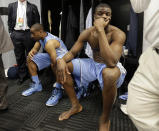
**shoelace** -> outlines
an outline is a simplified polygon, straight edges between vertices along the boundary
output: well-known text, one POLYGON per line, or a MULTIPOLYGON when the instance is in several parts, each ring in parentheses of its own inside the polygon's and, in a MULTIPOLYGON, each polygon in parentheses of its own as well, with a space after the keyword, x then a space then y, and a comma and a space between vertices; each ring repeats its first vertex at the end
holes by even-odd
POLYGON ((58 89, 54 89, 52 93, 52 96, 50 98, 51 100, 57 95, 58 91, 58 89))
POLYGON ((32 82, 31 84, 30 82, 30 87, 34 87, 35 85, 36 84, 32 82))
POLYGON ((28 91, 31 91, 33 88, 34 90, 35 84, 36 83, 30 83, 30 89, 29 87, 28 91))
POLYGON ((26 91, 31 91, 35 88, 31 87, 26 91))

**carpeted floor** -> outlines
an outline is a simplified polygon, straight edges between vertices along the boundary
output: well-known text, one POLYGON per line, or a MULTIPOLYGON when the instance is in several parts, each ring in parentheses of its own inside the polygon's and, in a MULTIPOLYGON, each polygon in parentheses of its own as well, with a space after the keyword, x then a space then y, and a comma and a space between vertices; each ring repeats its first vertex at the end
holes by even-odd
MULTIPOLYGON (((98 131, 98 120, 102 110, 101 92, 96 88, 92 91, 90 95, 85 98, 81 98, 80 102, 83 106, 83 111, 80 113, 73 116, 68 120, 62 121, 58 121, 58 117, 60 113, 70 108, 70 103, 68 98, 65 93, 64 96, 56 106, 52 107, 46 107, 45 104, 51 93, 52 87, 52 85, 49 85, 45 84, 44 86, 44 90, 41 92, 32 95, 28 97, 25 97, 21 96, 21 92, 26 89, 28 88, 30 80, 25 81, 21 86, 18 86, 14 80, 9 80, 8 98, 9 104, 9 109, 6 111, 0 112, 0 131, 98 131)), ((125 102, 118 99, 117 99, 115 104, 114 105, 111 115, 111 131, 137 131, 136 129, 128 117, 121 112, 120 108, 120 104, 125 102)))

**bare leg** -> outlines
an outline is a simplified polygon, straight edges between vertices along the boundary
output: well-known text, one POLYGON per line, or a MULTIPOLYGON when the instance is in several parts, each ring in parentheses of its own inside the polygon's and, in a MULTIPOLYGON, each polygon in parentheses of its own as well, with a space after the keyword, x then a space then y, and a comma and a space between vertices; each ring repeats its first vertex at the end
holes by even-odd
POLYGON ((109 131, 110 125, 109 114, 110 116, 111 109, 115 99, 117 91, 116 86, 117 79, 119 78, 120 74, 120 72, 118 68, 116 67, 114 68, 105 68, 102 72, 104 84, 104 87, 102 92, 103 100, 103 110, 102 114, 100 118, 99 125, 99 131, 109 131))
MULTIPOLYGON (((72 75, 68 75, 67 77, 66 84, 65 82, 63 86, 67 94, 68 95, 71 102, 72 106, 70 109, 70 110, 67 111, 62 113, 59 117, 60 122, 61 121, 69 118, 71 118, 69 117, 77 113, 82 111, 82 106, 79 102, 76 96, 76 95, 73 85, 73 80, 71 76, 72 75)), ((68 67, 70 72, 72 72, 73 68, 73 67, 72 63, 68 63, 68 67)))
POLYGON ((51 63, 51 68, 54 74, 55 76, 56 74, 56 67, 52 64, 51 63))
POLYGON ((33 62, 35 61, 30 60, 32 61, 28 60, 27 59, 28 68, 31 76, 35 76, 38 75, 37 72, 37 65, 33 62))
MULTIPOLYGON (((56 75, 56 69, 57 67, 52 64, 51 63, 51 68, 54 76, 56 77, 56 81, 58 81, 56 75)), ((59 81, 58 83, 60 83, 59 81)))

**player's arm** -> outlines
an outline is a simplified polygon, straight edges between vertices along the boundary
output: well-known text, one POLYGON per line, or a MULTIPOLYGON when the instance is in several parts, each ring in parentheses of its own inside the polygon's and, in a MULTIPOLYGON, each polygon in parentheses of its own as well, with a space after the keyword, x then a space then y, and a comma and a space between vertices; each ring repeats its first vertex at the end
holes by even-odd
POLYGON ((45 46, 45 49, 48 54, 50 55, 51 61, 51 62, 53 65, 54 67, 56 64, 56 56, 57 58, 56 52, 56 48, 59 48, 60 47, 60 43, 56 40, 51 40, 47 41, 47 42, 45 46))

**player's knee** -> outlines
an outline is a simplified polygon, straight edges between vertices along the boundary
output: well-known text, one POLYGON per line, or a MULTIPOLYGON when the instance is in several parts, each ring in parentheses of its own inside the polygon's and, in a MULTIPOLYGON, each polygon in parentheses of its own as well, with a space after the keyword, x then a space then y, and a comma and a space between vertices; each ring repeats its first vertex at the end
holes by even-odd
POLYGON ((27 63, 28 64, 32 61, 28 56, 26 61, 27 63))
POLYGON ((33 69, 33 71, 37 70, 37 68, 36 64, 32 61, 31 60, 28 64, 32 71, 33 69))
POLYGON ((116 80, 119 73, 120 72, 116 71, 115 67, 114 69, 110 68, 112 69, 106 68, 104 70, 103 68, 102 75, 104 80, 113 81, 115 81, 116 80))
POLYGON ((73 66, 72 62, 68 62, 70 63, 67 63, 67 66, 70 73, 74 72, 73 71, 73 66))

